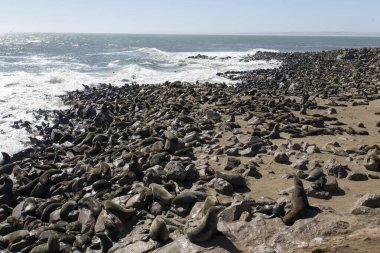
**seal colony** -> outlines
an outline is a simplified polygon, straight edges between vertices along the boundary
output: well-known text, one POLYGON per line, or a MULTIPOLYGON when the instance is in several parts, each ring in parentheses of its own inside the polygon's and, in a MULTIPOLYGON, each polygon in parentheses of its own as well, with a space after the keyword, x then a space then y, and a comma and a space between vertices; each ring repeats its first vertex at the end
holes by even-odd
MULTIPOLYGON (((240 82, 235 85, 201 83, 167 82, 161 85, 143 85, 127 84, 121 87, 104 84, 69 93, 61 98, 71 108, 63 111, 40 111, 36 113, 52 121, 34 126, 22 121, 15 123, 15 127, 25 127, 32 134, 30 147, 11 156, 3 152, 0 162, 0 248, 12 252, 128 252, 133 248, 134 252, 171 252, 164 249, 182 236, 198 246, 207 241, 220 239, 223 233, 243 251, 257 242, 252 240, 251 245, 239 246, 238 237, 228 236, 219 225, 264 219, 267 225, 273 222, 284 229, 325 215, 324 200, 346 196, 337 183, 346 184, 349 180, 370 184, 380 178, 380 147, 377 141, 380 109, 371 115, 370 126, 351 118, 346 123, 339 118, 339 109, 366 108, 380 99, 380 48, 368 49, 351 49, 314 53, 259 53, 241 60, 274 59, 283 61, 279 69, 222 73, 218 74, 240 82), (341 147, 348 138, 359 139, 362 144, 347 148, 341 147), (321 140, 329 140, 323 148, 320 144, 321 140), (361 167, 360 171, 350 170, 352 166, 361 167), (313 212, 313 205, 318 206, 319 213, 313 212), (277 200, 272 199, 278 194, 283 195, 277 200), (366 138, 371 134, 376 134, 373 139, 366 138)), ((380 197, 371 196, 372 202, 361 203, 373 213, 380 207, 380 197)), ((278 251, 286 252, 288 245, 278 251)))

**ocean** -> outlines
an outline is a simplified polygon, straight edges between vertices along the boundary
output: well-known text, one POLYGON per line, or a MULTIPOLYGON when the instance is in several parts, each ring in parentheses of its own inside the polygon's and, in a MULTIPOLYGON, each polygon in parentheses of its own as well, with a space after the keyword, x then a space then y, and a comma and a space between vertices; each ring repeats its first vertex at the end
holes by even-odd
POLYGON ((224 72, 234 70, 251 70, 261 68, 277 68, 281 63, 273 60, 248 62, 240 61, 241 57, 254 54, 258 51, 279 51, 284 52, 301 51, 319 51, 343 48, 374 47, 380 46, 380 37, 334 37, 322 36, 318 37, 304 36, 223 36, 191 35, 143 35, 121 34, 2 34, 0 38, 0 151, 5 151, 12 154, 28 146, 29 136, 25 130, 12 128, 14 121, 25 120, 35 123, 39 122, 33 115, 33 111, 40 109, 50 110, 66 108, 57 96, 69 91, 83 88, 82 84, 91 85, 102 83, 111 83, 117 85, 135 82, 141 84, 155 84, 167 81, 210 82, 232 82, 216 75, 219 72, 224 72), (208 55, 207 59, 188 58, 199 54, 208 55))

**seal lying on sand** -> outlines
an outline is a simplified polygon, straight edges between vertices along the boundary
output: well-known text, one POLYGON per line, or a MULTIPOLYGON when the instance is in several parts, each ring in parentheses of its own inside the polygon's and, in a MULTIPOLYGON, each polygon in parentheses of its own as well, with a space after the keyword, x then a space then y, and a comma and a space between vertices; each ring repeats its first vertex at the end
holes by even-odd
POLYGON ((297 175, 294 178, 294 183, 295 187, 292 195, 291 202, 292 206, 289 212, 286 213, 282 220, 287 225, 293 225, 295 221, 299 219, 304 218, 307 212, 307 211, 310 207, 302 182, 297 175))
POLYGON ((210 239, 214 236, 217 231, 217 227, 218 219, 217 214, 221 209, 222 208, 217 206, 213 206, 208 209, 208 210, 206 215, 200 220, 199 224, 195 227, 191 227, 186 229, 186 234, 189 240, 196 243, 198 242, 202 242, 206 241, 210 239))

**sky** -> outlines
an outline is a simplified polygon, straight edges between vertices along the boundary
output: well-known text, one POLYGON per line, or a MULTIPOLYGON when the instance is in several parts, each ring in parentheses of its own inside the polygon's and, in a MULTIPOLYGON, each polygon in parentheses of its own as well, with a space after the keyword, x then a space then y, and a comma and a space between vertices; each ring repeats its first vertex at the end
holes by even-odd
POLYGON ((54 32, 99 33, 144 33, 167 34, 253 34, 296 33, 304 32, 311 33, 373 33, 380 34, 380 0, 0 0, 0 33, 15 32, 54 32))

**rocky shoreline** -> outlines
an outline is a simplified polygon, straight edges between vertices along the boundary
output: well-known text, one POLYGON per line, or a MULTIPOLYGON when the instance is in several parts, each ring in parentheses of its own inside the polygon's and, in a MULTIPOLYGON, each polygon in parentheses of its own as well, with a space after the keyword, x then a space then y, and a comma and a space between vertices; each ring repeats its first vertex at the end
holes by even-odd
POLYGON ((31 147, 11 156, 3 153, 0 163, 0 248, 12 252, 253 252, 375 252, 380 235, 380 147, 378 142, 380 135, 380 48, 365 48, 307 53, 282 53, 260 52, 241 61, 278 59, 283 64, 277 69, 221 73, 219 75, 238 81, 236 85, 170 82, 159 85, 127 85, 120 87, 104 84, 69 93, 61 98, 71 108, 63 111, 38 111, 36 116, 51 119, 51 123, 33 126, 27 122, 15 122, 15 128, 25 127, 31 134, 31 147))

